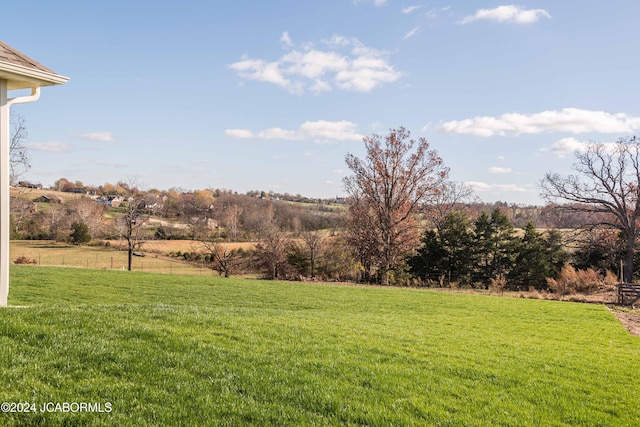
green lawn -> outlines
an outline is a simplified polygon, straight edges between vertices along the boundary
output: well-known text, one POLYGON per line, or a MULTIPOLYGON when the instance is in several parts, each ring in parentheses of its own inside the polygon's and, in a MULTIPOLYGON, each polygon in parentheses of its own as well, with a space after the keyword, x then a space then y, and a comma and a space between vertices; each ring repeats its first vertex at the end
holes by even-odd
POLYGON ((0 413, 0 425, 334 425, 551 426, 555 425, 640 426, 640 339, 631 336, 603 306, 398 289, 333 286, 113 271, 15 266, 11 270, 10 304, 19 308, 0 309, 0 401, 36 403, 90 402, 109 403, 112 412, 0 413))

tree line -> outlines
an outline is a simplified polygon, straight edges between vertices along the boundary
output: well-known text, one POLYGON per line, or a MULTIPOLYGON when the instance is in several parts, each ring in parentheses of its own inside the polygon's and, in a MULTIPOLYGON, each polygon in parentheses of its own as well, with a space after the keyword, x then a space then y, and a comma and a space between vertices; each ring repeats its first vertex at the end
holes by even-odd
POLYGON ((490 213, 484 212, 472 222, 465 211, 457 211, 447 214, 437 228, 428 230, 423 234, 422 245, 415 256, 411 257, 408 262, 411 272, 423 281, 436 283, 440 286, 467 286, 477 288, 495 288, 516 290, 533 288, 538 289, 548 289, 547 279, 556 277, 569 259, 569 254, 564 248, 562 236, 557 230, 538 231, 531 222, 526 225, 521 235, 517 235, 514 226, 500 209, 496 208, 490 213))
MULTIPOLYGON (((589 144, 576 154, 575 175, 547 174, 540 183, 541 193, 548 201, 547 206, 526 208, 499 203, 490 206, 477 202, 465 184, 449 181, 449 169, 424 138, 413 139, 404 127, 364 138, 366 156, 362 158, 349 154, 344 158, 352 174, 344 180, 347 203, 295 203, 290 200, 303 197, 261 192, 241 195, 228 190, 142 190, 131 183, 105 184, 92 191, 97 194, 122 196, 120 206, 102 206, 85 196, 38 211, 29 201, 12 199, 12 238, 48 238, 86 242, 86 237, 126 240, 130 255, 148 239, 189 239, 200 242, 201 251, 179 255, 192 262, 201 262, 227 276, 248 270, 260 272, 266 278, 288 279, 306 277, 388 284, 448 285, 518 289, 527 288, 546 289, 562 272, 567 263, 578 269, 592 269, 600 275, 623 268, 625 281, 633 280, 640 209, 640 150, 636 138, 623 138, 615 144, 589 144), (229 242, 255 241, 255 250, 230 250, 229 242), (554 230, 558 224, 572 228, 572 232, 554 230), (531 217, 547 228, 539 232, 531 217)), ((55 185, 61 189, 83 184, 60 178, 55 185)))

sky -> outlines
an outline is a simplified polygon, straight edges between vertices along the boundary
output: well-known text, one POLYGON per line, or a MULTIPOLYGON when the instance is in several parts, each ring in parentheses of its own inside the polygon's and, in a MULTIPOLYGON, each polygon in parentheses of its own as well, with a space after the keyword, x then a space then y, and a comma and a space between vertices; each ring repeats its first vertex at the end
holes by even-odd
POLYGON ((405 126, 414 138, 426 138, 450 169, 450 179, 468 184, 482 201, 542 205, 538 184, 547 172, 570 173, 576 151, 589 141, 612 142, 640 131, 639 77, 640 3, 634 0, 584 1, 417 1, 381 0, 161 1, 133 0, 48 2, 24 0, 3 5, 0 40, 70 79, 66 85, 44 88, 38 102, 13 106, 11 110, 26 119, 31 170, 21 178, 48 186, 61 177, 93 185, 135 180, 149 190, 223 188, 242 192, 260 190, 327 198, 344 195, 343 178, 350 174, 344 160, 347 154, 365 156, 362 138, 405 126))

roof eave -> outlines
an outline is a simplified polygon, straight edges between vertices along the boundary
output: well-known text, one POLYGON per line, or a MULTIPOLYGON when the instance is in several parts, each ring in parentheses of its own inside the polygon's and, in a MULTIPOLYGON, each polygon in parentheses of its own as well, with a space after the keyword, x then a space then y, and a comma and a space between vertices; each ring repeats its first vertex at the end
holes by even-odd
POLYGON ((45 72, 40 70, 11 63, 4 61, 0 61, 0 78, 9 80, 8 89, 13 90, 65 84, 70 78, 58 74, 45 72))

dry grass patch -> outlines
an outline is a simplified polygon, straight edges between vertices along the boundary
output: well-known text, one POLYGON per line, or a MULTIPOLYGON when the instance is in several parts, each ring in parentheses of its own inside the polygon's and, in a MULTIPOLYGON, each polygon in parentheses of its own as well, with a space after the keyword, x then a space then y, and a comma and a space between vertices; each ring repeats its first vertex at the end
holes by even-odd
MULTIPOLYGON (((117 250, 117 246, 79 246, 48 241, 12 241, 10 247, 10 258, 13 262, 19 259, 25 259, 32 260, 34 264, 41 266, 58 266, 104 270, 124 270, 127 265, 127 251, 117 250)), ((150 253, 145 257, 133 257, 132 270, 139 271, 172 274, 202 275, 213 274, 211 270, 195 267, 187 263, 165 255, 161 253, 150 253)))
MULTIPOLYGON (((205 252, 205 249, 200 242, 191 240, 152 240, 144 243, 141 252, 152 252, 164 254, 171 252, 175 252, 179 251, 184 252, 205 252)), ((224 243, 230 250, 239 249, 247 250, 255 248, 255 242, 230 242, 228 243, 224 243)), ((108 241, 113 247, 117 247, 121 243, 117 240, 108 241)))

